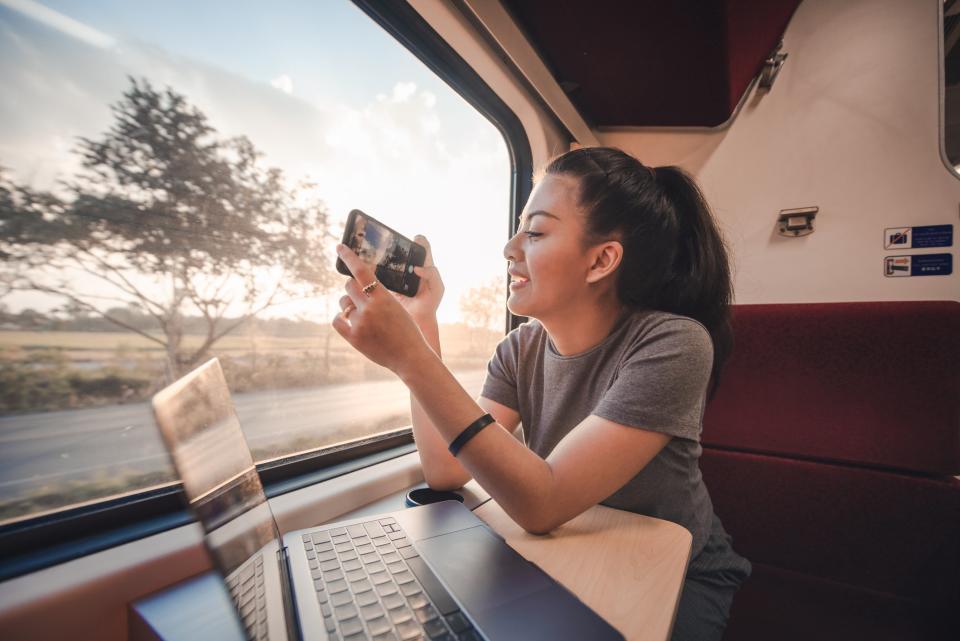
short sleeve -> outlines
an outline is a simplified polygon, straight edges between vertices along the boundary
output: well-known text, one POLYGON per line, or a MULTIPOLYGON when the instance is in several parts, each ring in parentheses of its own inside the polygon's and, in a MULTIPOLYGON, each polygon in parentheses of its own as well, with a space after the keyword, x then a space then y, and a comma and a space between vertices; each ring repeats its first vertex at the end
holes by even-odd
POLYGON ((699 440, 702 427, 702 412, 713 361, 713 347, 709 333, 700 323, 686 319, 670 319, 659 324, 638 338, 637 344, 629 349, 613 382, 592 413, 615 422, 692 440, 699 440))
POLYGON ((515 329, 505 336, 497 346, 494 354, 488 363, 486 376, 481 392, 482 396, 506 406, 519 412, 519 404, 517 388, 517 377, 519 358, 519 329, 515 329))

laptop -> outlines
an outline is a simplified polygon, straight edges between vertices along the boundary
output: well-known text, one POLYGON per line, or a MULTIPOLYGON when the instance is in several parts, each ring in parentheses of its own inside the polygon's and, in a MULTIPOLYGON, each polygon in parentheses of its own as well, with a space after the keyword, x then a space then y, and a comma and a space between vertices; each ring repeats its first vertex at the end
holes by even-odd
POLYGON ((240 623, 250 639, 278 641, 321 640, 344 641, 460 641, 614 640, 623 636, 535 565, 525 560, 459 501, 447 501, 280 534, 238 420, 220 364, 214 358, 153 396, 153 409, 160 431, 182 481, 189 504, 204 528, 206 546, 231 595, 240 623))

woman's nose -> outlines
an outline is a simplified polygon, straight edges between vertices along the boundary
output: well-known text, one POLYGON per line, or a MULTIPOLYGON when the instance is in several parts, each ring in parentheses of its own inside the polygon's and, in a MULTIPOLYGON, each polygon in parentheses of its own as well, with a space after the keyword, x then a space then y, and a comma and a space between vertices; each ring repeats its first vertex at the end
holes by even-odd
POLYGON ((506 260, 516 262, 517 252, 515 242, 519 234, 517 234, 508 241, 504 247, 503 251, 503 255, 506 260))

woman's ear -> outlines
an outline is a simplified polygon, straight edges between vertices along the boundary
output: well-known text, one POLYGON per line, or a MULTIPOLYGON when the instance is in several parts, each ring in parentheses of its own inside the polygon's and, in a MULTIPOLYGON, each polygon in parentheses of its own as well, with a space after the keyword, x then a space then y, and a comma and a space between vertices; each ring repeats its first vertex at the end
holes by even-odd
POLYGON ((593 262, 587 275, 587 282, 592 283, 597 282, 614 273, 622 260, 623 250, 622 244, 618 241, 607 241, 591 250, 594 256, 593 262))

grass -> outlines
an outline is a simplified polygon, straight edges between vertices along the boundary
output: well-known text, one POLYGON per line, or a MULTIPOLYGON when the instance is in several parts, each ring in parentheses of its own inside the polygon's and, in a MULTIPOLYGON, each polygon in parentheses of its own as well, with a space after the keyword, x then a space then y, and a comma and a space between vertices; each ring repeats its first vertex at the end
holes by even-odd
MULTIPOLYGON (((161 359, 165 350, 162 346, 138 334, 116 332, 42 331, 0 330, 0 349, 4 354, 3 359, 20 358, 28 351, 61 350, 69 357, 74 353, 86 360, 95 355, 154 355, 161 359)), ((323 327, 316 336, 298 337, 286 337, 255 335, 228 335, 216 342, 214 352, 232 353, 323 352, 327 336, 324 332, 329 332, 331 349, 335 352, 352 352, 353 348, 331 328, 323 327)), ((444 351, 453 354, 483 350, 488 357, 503 334, 488 330, 476 330, 460 324, 445 324, 440 326, 441 344, 444 351)), ((185 335, 183 345, 186 350, 195 349, 201 345, 205 337, 198 335, 185 335)))
POLYGON ((0 526, 21 520, 26 516, 35 516, 58 511, 68 507, 76 507, 86 503, 97 502, 135 492, 141 491, 178 480, 172 470, 147 473, 145 474, 132 469, 107 476, 103 475, 92 478, 73 479, 68 481, 60 481, 35 487, 25 494, 0 503, 0 526))
MULTIPOLYGON (((4 330, 0 334, 0 347, 16 348, 27 350, 60 349, 79 352, 127 350, 137 352, 155 352, 159 355, 163 354, 164 348, 145 337, 132 333, 4 330)), ((307 337, 240 336, 234 335, 221 338, 214 347, 219 351, 233 352, 238 351, 247 352, 256 350, 268 352, 292 350, 299 351, 324 349, 325 336, 307 337)), ((184 339, 184 347, 188 349, 200 347, 204 337, 197 335, 186 335, 184 339)), ((343 346, 350 347, 337 335, 331 338, 343 346)))

